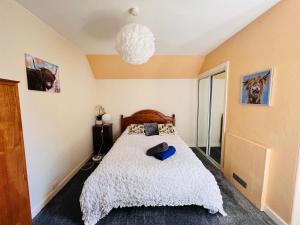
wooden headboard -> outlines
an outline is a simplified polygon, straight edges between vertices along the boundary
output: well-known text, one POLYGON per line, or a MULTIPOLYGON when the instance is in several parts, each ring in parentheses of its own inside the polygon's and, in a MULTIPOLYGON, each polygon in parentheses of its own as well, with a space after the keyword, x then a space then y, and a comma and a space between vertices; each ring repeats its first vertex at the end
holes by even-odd
POLYGON ((170 117, 171 116, 167 116, 162 113, 155 110, 146 109, 148 110, 143 110, 139 111, 128 117, 123 117, 125 116, 121 115, 121 132, 122 132, 131 124, 135 124, 152 123, 157 122, 155 123, 161 124, 172 123, 175 127, 175 114, 174 114, 170 117))

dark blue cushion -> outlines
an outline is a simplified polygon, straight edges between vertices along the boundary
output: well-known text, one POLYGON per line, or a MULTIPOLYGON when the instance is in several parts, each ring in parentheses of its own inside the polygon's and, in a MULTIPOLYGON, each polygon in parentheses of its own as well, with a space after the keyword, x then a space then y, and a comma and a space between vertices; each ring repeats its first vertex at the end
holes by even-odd
POLYGON ((165 142, 163 142, 147 150, 146 154, 149 156, 152 156, 164 151, 168 150, 168 146, 169 147, 167 143, 165 142))
POLYGON ((144 125, 145 135, 148 136, 159 135, 159 133, 158 124, 156 123, 144 123, 144 125))
POLYGON ((174 146, 169 146, 167 150, 163 152, 160 152, 154 155, 154 157, 160 160, 164 160, 168 158, 174 154, 175 154, 176 150, 174 146))

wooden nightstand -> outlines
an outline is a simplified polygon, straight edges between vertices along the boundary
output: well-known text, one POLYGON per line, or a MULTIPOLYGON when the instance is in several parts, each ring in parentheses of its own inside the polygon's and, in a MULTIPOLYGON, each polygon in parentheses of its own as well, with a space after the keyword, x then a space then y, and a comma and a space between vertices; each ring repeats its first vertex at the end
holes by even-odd
POLYGON ((103 124, 101 125, 94 125, 93 128, 93 139, 94 155, 99 154, 105 154, 109 151, 113 144, 112 128, 112 124, 103 124), (101 146, 103 140, 103 145, 100 152, 100 148, 101 146))

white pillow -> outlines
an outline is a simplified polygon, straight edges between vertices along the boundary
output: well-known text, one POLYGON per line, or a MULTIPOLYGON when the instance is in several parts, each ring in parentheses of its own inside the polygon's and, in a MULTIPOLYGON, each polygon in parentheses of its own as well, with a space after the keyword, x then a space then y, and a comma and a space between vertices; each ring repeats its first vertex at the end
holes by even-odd
POLYGON ((159 130, 159 134, 161 135, 168 134, 175 135, 175 129, 173 125, 174 124, 168 123, 166 124, 159 124, 158 126, 159 130))
POLYGON ((130 124, 132 125, 128 126, 128 134, 131 135, 143 134, 145 133, 144 130, 144 125, 142 124, 130 124))

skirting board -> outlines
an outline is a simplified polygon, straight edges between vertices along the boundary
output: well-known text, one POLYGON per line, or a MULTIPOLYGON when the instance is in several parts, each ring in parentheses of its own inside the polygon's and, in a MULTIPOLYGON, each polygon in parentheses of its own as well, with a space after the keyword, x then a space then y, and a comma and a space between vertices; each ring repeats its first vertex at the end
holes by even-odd
POLYGON ((285 221, 272 210, 268 207, 267 206, 264 210, 265 213, 278 225, 288 225, 285 221))
POLYGON ((40 212, 53 197, 68 183, 71 179, 81 168, 87 161, 91 158, 92 154, 90 154, 83 159, 75 168, 60 181, 56 187, 56 188, 49 192, 37 206, 35 206, 31 212, 33 218, 40 212))

